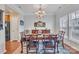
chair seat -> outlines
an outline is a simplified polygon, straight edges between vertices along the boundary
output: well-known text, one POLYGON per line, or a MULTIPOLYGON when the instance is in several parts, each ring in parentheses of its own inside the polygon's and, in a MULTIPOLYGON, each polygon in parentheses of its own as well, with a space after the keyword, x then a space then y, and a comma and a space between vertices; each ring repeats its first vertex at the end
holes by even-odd
POLYGON ((36 48, 36 46, 29 46, 29 48, 36 48))
POLYGON ((46 46, 47 45, 52 45, 52 42, 50 41, 45 41, 42 43, 46 46))
POLYGON ((21 38, 22 43, 23 42, 26 41, 26 38, 21 38))
POLYGON ((29 44, 29 48, 36 48, 38 44, 38 41, 33 41, 29 44))
POLYGON ((54 48, 54 46, 48 45, 46 45, 45 48, 54 48))

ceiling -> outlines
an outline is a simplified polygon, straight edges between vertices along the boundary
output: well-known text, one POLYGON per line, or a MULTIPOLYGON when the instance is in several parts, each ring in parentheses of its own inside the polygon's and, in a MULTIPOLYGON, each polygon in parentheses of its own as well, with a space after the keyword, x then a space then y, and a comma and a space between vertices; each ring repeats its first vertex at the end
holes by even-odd
MULTIPOLYGON (((59 15, 63 13, 75 11, 74 10, 79 9, 78 7, 79 7, 79 4, 44 4, 45 6, 42 7, 45 8, 44 10, 46 11, 47 17, 48 15, 58 15, 59 14, 59 15)), ((38 4, 8 4, 8 5, 6 5, 7 8, 6 8, 6 10, 10 11, 9 8, 17 12, 15 13, 22 14, 22 15, 32 15, 33 16, 37 10, 38 8, 36 7, 38 4), (10 7, 8 8, 8 7, 10 7), (8 7, 7 6, 8 6, 8 7)), ((14 12, 13 13, 14 13, 14 12)))
MULTIPOLYGON (((35 4, 19 4, 19 5, 17 5, 19 9, 20 8, 24 12, 25 15, 34 15, 35 12, 38 9, 34 7, 35 6, 35 4)), ((53 15, 62 5, 61 4, 47 4, 45 5, 46 8, 45 9, 47 15, 53 15)), ((36 4, 37 5, 37 4, 36 4)))

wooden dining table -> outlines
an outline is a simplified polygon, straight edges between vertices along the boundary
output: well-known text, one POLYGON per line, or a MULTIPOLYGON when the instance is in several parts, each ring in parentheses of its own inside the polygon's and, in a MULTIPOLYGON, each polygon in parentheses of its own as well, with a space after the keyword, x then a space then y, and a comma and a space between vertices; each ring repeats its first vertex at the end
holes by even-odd
POLYGON ((49 40, 53 40, 54 42, 54 48, 53 46, 54 50, 54 54, 56 51, 58 52, 59 52, 58 49, 58 44, 57 37, 58 39, 57 35, 49 35, 51 34, 47 35, 47 37, 44 36, 46 35, 40 35, 42 34, 38 35, 33 35, 29 34, 31 35, 25 35, 26 39, 26 41, 29 40, 30 42, 30 40, 34 41, 38 41, 37 50, 38 55, 39 54, 43 52, 40 51, 44 48, 43 42, 49 40), (37 37, 32 37, 35 36, 37 37), (57 50, 56 50, 56 49, 57 49, 57 50))

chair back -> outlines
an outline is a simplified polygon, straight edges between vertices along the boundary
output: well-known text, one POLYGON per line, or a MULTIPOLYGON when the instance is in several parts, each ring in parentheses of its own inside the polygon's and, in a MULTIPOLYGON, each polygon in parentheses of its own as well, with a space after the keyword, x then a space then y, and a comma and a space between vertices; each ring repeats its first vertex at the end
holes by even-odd
POLYGON ((57 40, 58 36, 57 38, 57 34, 53 34, 55 35, 52 35, 52 39, 57 40))
POLYGON ((64 37, 65 32, 63 31, 59 31, 58 36, 58 40, 62 40, 64 37))
POLYGON ((30 40, 33 40, 31 41, 36 40, 37 40, 37 35, 31 35, 30 40))
POLYGON ((21 38, 25 38, 25 33, 23 32, 20 33, 21 37, 21 38))
POLYGON ((52 39, 52 36, 48 34, 49 35, 44 35, 44 38, 48 40, 52 39))
POLYGON ((24 35, 26 36, 26 40, 30 40, 31 39, 31 35, 24 35))

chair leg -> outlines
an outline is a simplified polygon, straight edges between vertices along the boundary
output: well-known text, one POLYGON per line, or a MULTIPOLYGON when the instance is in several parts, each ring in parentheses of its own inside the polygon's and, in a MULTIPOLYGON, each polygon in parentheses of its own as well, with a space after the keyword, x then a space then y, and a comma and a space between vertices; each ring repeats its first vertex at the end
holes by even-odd
POLYGON ((36 53, 38 53, 39 45, 39 40, 37 43, 37 49, 36 53))
POLYGON ((45 46, 45 42, 44 40, 43 46, 44 54, 46 51, 45 46))
POLYGON ((44 49, 44 54, 46 51, 45 46, 43 47, 44 49))
POLYGON ((56 41, 54 41, 54 53, 55 55, 56 45, 56 41))
POLYGON ((28 54, 30 49, 30 45, 27 45, 27 54, 28 54))
POLYGON ((28 49, 27 40, 26 43, 26 52, 28 55, 28 49))
POLYGON ((59 53, 58 46, 58 41, 57 44, 57 53, 59 53))
POLYGON ((64 49, 64 43, 62 38, 62 45, 64 49))
POLYGON ((36 53, 37 55, 38 48, 37 46, 36 49, 36 53))
POLYGON ((55 53, 55 45, 54 47, 54 55, 55 53))
POLYGON ((23 43, 21 39, 21 53, 23 53, 23 43))
POLYGON ((26 41, 26 52, 28 55, 28 46, 26 41))

